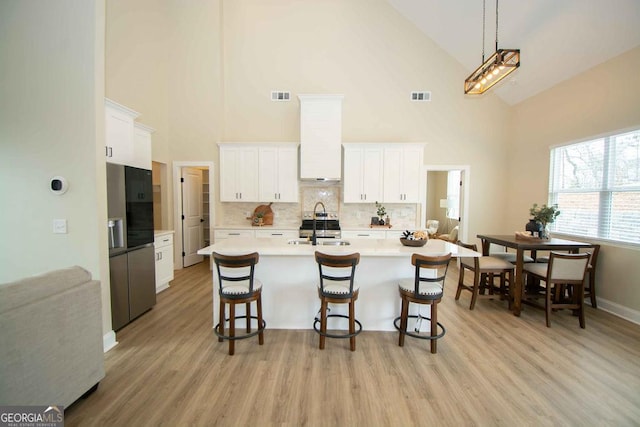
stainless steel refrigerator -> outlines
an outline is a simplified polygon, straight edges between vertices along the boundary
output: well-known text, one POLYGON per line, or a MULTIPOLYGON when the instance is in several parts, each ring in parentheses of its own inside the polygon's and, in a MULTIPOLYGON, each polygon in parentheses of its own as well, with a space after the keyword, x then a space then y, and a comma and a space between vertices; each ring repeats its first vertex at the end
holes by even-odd
POLYGON ((151 171, 132 167, 107 163, 108 224, 111 292, 112 328, 117 331, 153 307, 156 303, 155 280, 155 255, 154 251, 153 202, 151 171))

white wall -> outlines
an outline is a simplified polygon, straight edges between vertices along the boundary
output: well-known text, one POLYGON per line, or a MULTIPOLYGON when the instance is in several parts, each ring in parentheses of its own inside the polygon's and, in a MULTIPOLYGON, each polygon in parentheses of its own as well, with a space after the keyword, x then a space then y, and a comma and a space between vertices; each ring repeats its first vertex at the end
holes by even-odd
POLYGON ((103 291, 103 328, 105 332, 111 330, 106 229, 106 190, 103 151, 104 144, 103 91, 104 84, 103 61, 104 2, 100 1, 62 0, 51 2, 25 0, 0 3, 0 57, 3 61, 0 79, 0 191, 2 195, 0 214, 2 233, 0 256, 0 283, 63 267, 79 265, 89 270, 95 279, 101 280, 103 291), (49 191, 49 179, 57 175, 65 176, 69 183, 69 191, 60 197, 49 191), (52 234, 52 219, 67 219, 68 234, 52 234))

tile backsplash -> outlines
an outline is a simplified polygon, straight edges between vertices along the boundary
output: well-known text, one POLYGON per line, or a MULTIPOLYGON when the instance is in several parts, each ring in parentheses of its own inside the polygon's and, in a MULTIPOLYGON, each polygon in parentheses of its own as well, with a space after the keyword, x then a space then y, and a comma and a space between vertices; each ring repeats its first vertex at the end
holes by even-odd
MULTIPOLYGON (((303 211, 312 211, 315 204, 319 201, 323 203, 327 211, 338 211, 339 215, 341 228, 351 228, 368 227, 372 216, 376 216, 376 208, 375 203, 360 204, 356 203, 345 204, 341 201, 342 183, 310 182, 303 181, 299 183, 300 203, 273 203, 271 207, 274 213, 274 227, 295 228, 300 226, 303 211)), ((255 208, 262 203, 245 203, 230 202, 222 204, 223 212, 218 213, 217 225, 226 227, 245 226, 250 225, 250 221, 246 217, 248 213, 249 217, 255 208)), ((384 204, 393 228, 408 229, 414 229, 419 222, 418 218, 419 206, 415 204, 384 204)))

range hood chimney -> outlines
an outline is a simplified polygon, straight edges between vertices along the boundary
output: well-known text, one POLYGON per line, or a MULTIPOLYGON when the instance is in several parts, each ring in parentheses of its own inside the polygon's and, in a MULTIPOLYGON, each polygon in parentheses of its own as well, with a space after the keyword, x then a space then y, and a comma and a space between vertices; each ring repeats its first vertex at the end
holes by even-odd
POLYGON ((342 105, 343 95, 298 95, 300 102, 300 180, 328 181, 337 181, 341 180, 342 134, 342 105))

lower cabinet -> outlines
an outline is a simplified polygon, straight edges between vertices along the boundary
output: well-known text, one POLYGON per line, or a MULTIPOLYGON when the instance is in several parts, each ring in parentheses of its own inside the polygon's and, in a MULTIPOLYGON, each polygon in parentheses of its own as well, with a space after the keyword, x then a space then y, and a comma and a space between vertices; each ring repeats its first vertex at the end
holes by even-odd
POLYGON ((164 234, 162 235, 156 236, 154 244, 155 248, 155 259, 156 281, 156 293, 163 291, 169 287, 169 282, 174 279, 173 258, 173 234, 164 234))

